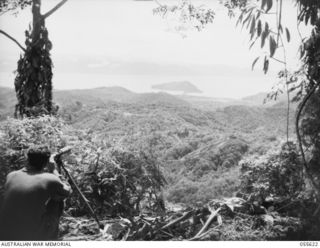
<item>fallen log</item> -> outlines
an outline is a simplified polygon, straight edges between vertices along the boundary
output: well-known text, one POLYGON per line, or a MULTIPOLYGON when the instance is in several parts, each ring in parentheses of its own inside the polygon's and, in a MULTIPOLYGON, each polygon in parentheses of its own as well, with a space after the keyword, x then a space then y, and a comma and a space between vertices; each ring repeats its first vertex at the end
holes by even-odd
POLYGON ((128 238, 131 231, 131 228, 128 228, 128 230, 124 236, 123 236, 121 240, 123 241, 127 241, 128 238))
POLYGON ((207 235, 213 232, 216 232, 218 227, 222 226, 220 225, 219 225, 214 228, 209 230, 198 236, 194 236, 193 238, 187 240, 190 241, 195 241, 200 240, 207 235))
POLYGON ((316 217, 320 210, 320 204, 314 213, 313 212, 313 217, 316 217))
POLYGON ((195 238, 191 238, 193 239, 202 235, 207 229, 211 224, 214 219, 217 215, 221 209, 222 208, 218 208, 218 209, 212 212, 211 213, 211 214, 206 222, 202 228, 194 237, 195 238))
POLYGON ((176 224, 189 218, 193 215, 194 211, 195 210, 191 210, 191 211, 185 213, 180 217, 172 221, 161 228, 161 230, 166 229, 175 225, 176 224))
POLYGON ((173 237, 175 236, 170 233, 166 232, 162 230, 160 230, 160 232, 166 235, 172 237, 170 238, 175 238, 173 237))

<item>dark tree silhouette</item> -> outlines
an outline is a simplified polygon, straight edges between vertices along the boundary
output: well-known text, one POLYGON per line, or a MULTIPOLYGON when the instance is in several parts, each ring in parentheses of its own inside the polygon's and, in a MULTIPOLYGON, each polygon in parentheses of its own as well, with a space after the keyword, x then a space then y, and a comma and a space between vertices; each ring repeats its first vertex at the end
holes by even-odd
POLYGON ((0 32, 1 33, 13 41, 23 50, 24 54, 20 56, 17 67, 15 83, 15 89, 18 102, 15 111, 15 116, 21 118, 41 115, 46 114, 52 114, 56 113, 57 109, 52 102, 52 64, 50 52, 52 45, 49 39, 47 30, 45 24, 45 20, 50 16, 64 4, 68 1, 67 0, 63 0, 45 14, 41 14, 41 0, 4 0, 0 2, 0 13, 12 12, 17 13, 20 9, 24 9, 28 6, 32 6, 32 17, 33 15, 32 25, 26 33, 25 48, 15 39, 1 29, 0 32))

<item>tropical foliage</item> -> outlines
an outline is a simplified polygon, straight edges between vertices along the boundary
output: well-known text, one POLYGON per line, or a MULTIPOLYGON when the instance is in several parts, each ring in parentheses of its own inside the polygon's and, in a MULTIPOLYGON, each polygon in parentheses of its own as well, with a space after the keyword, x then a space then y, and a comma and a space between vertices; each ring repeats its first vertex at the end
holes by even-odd
MULTIPOLYGON (((320 19, 319 14, 320 6, 319 1, 313 0, 309 1, 301 0, 297 0, 297 27, 300 35, 299 26, 302 22, 306 25, 310 25, 313 29, 309 38, 305 38, 301 37, 300 53, 301 67, 295 72, 289 72, 287 66, 287 58, 286 43, 290 42, 292 38, 289 28, 285 26, 285 21, 283 17, 285 9, 283 0, 263 0, 259 1, 253 0, 249 1, 241 0, 228 0, 221 1, 228 10, 229 16, 237 18, 237 24, 248 30, 250 39, 250 48, 258 44, 258 42, 263 54, 255 59, 252 64, 252 69, 260 59, 263 61, 263 70, 266 74, 269 70, 270 62, 274 61, 283 65, 283 69, 279 74, 279 78, 287 95, 288 104, 287 113, 287 142, 289 142, 290 100, 290 93, 294 95, 293 100, 298 101, 299 105, 296 116, 296 130, 299 148, 306 174, 316 191, 320 192, 318 159, 319 143, 318 141, 319 131, 316 127, 319 119, 317 100, 319 93, 319 63, 320 19), (307 154, 305 154, 305 148, 307 148, 307 154)), ((283 89, 278 89, 269 95, 270 98, 276 98, 283 89)))
MULTIPOLYGON (((283 0, 264 0, 258 1, 232 0, 224 1, 230 16, 238 18, 238 24, 247 29, 250 37, 250 48, 258 43, 264 54, 253 61, 252 68, 262 57, 264 73, 268 72, 271 61, 280 62, 284 67, 279 76, 288 97, 286 142, 276 149, 270 150, 270 146, 259 147, 259 141, 277 144, 277 131, 270 125, 263 125, 253 117, 270 114, 270 110, 251 110, 241 107, 229 107, 213 112, 194 109, 184 102, 167 96, 164 102, 154 99, 154 95, 146 95, 134 104, 113 104, 106 112, 105 105, 84 108, 81 102, 76 103, 75 113, 61 112, 73 126, 65 124, 61 119, 41 115, 55 113, 57 109, 52 105, 52 63, 50 59, 51 46, 44 20, 67 1, 62 1, 44 16, 40 14, 41 1, 37 0, 26 1, 0 1, 0 13, 22 9, 32 4, 33 16, 33 27, 26 34, 26 49, 1 29, 1 33, 16 42, 24 52, 18 63, 17 77, 15 83, 18 102, 16 114, 21 117, 37 116, 37 118, 9 119, 1 124, 0 161, 0 182, 2 187, 8 172, 22 167, 25 162, 24 151, 34 144, 47 144, 53 152, 68 144, 74 147, 72 155, 65 157, 67 168, 79 184, 87 199, 101 215, 128 217, 134 224, 133 217, 145 211, 161 212, 165 209, 162 190, 167 180, 169 185, 164 195, 172 202, 193 205, 209 203, 208 207, 191 211, 179 217, 189 222, 179 221, 189 228, 185 238, 189 238, 190 233, 196 234, 192 239, 200 239, 214 218, 218 224, 215 228, 222 226, 222 212, 229 217, 239 214, 235 210, 238 206, 250 223, 250 229, 264 226, 266 231, 276 231, 275 220, 283 221, 281 209, 286 209, 286 215, 294 215, 292 227, 302 226, 301 218, 310 226, 317 226, 317 217, 319 212, 320 186, 319 93, 320 26, 319 15, 320 3, 316 0, 297 0, 297 20, 314 27, 309 39, 302 39, 300 49, 302 66, 297 72, 288 72, 285 44, 292 39, 290 31, 283 23, 283 0), (298 101, 296 120, 297 145, 289 140, 290 124, 290 92, 297 95, 292 99, 298 101), (245 199, 210 201, 214 197, 230 196, 237 193, 245 199), (204 226, 200 228, 201 218, 210 214, 204 226), (273 22, 268 21, 267 15, 275 18, 273 22), (265 134, 259 128, 266 129, 265 134)), ((169 14, 177 15, 182 24, 201 30, 214 19, 214 11, 194 6, 191 2, 184 0, 177 6, 160 5, 154 12, 165 17, 169 14)), ((131 239, 157 237, 162 218, 146 222, 139 218, 136 222, 139 229, 132 234, 131 239)), ((74 216, 83 215, 88 213, 75 191, 67 203, 68 213, 74 216)), ((247 229, 245 224, 241 226, 233 222, 233 227, 247 229)), ((177 223, 173 221, 161 227, 166 228, 177 223)), ((245 238, 254 239, 251 232, 245 238)), ((277 92, 269 98, 277 98, 277 92)), ((166 232, 166 237, 173 235, 166 232)), ((224 230, 231 227, 227 225, 224 230)))
POLYGON ((255 158, 251 157, 247 158, 241 162, 241 171, 242 183, 241 188, 244 193, 251 196, 248 198, 259 199, 264 202, 266 198, 274 196, 285 198, 291 198, 292 200, 300 194, 304 188, 305 184, 303 176, 303 169, 301 161, 298 155, 297 145, 291 142, 289 143, 285 143, 279 148, 274 148, 264 155, 255 158))
POLYGON ((16 106, 15 115, 20 117, 27 116, 27 117, 53 113, 57 111, 53 105, 52 100, 52 62, 50 56, 50 52, 52 45, 48 37, 48 30, 42 25, 37 42, 33 41, 31 31, 26 31, 26 45, 27 47, 24 55, 19 58, 17 72, 15 83, 15 87, 18 103, 16 106))
POLYGON ((184 36, 184 31, 185 31, 191 28, 200 31, 204 29, 206 25, 213 22, 215 16, 215 12, 213 10, 205 8, 202 6, 195 6, 192 1, 186 0, 182 0, 180 5, 171 5, 163 4, 159 1, 156 0, 156 2, 159 6, 153 10, 154 15, 159 15, 164 18, 171 18, 172 23, 174 19, 176 20, 174 30, 184 36))
MULTIPOLYGON (((68 144, 74 147, 72 155, 66 158, 67 162, 66 166, 86 196, 94 205, 98 211, 114 215, 132 215, 140 211, 140 206, 144 200, 151 210, 159 208, 158 204, 161 199, 161 189, 165 182, 161 172, 148 153, 142 151, 138 153, 127 151, 120 147, 114 147, 111 149, 107 141, 91 137, 83 132, 75 130, 57 118, 47 116, 34 119, 26 118, 22 120, 10 119, 3 123, 3 127, 1 131, 4 134, 1 140, 1 165, 0 192, 2 193, 6 176, 10 171, 22 168, 26 162, 25 154, 27 149, 35 145, 46 145, 51 149, 52 153, 57 152, 62 148, 68 144)), ((68 207, 72 213, 77 215, 89 212, 84 208, 84 204, 75 191, 68 202, 68 207)))
POLYGON ((0 13, 4 13, 12 11, 16 12, 15 13, 21 9, 22 10, 31 5, 32 4, 32 0, 4 0, 0 1, 0 13))

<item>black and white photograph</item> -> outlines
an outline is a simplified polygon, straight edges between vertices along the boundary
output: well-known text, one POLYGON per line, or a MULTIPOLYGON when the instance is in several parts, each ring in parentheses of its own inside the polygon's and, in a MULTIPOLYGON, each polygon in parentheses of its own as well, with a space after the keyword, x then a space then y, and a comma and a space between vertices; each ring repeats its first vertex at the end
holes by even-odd
POLYGON ((320 0, 0 0, 0 244, 7 247, 28 246, 53 247, 71 247, 81 243, 102 245, 106 240, 115 245, 128 241, 171 241, 164 244, 206 245, 212 247, 219 241, 239 241, 232 244, 239 246, 240 241, 265 241, 258 244, 271 244, 275 241, 294 241, 295 247, 318 247, 320 238, 320 0))

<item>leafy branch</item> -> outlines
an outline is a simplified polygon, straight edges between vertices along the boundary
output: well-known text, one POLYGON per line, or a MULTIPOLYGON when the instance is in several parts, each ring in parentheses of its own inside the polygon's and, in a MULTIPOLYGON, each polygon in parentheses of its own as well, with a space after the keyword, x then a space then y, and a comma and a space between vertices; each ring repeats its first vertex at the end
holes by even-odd
POLYGON ((153 10, 154 15, 159 15, 163 18, 167 18, 171 14, 175 16, 179 19, 180 26, 176 26, 175 29, 179 31, 184 28, 180 25, 187 25, 200 31, 208 24, 213 22, 215 16, 215 12, 202 6, 196 6, 192 4, 189 0, 183 0, 177 5, 173 5, 171 6, 163 4, 156 0, 154 0, 158 7, 153 10))
MULTIPOLYGON (((266 75, 269 69, 270 60, 273 60, 282 64, 283 64, 284 68, 285 85, 287 96, 287 110, 286 131, 287 143, 289 140, 289 130, 290 108, 290 93, 288 83, 287 58, 285 46, 283 36, 284 31, 282 23, 283 0, 276 0, 276 12, 270 12, 274 5, 273 0, 262 0, 260 6, 256 5, 252 5, 244 7, 242 7, 240 16, 237 21, 237 25, 242 24, 242 28, 245 27, 249 30, 251 44, 250 49, 256 44, 257 40, 261 40, 261 48, 265 47, 267 42, 269 42, 269 49, 268 54, 264 55, 263 66, 263 70, 266 75), (275 16, 276 26, 276 30, 273 30, 270 26, 269 22, 263 20, 261 17, 266 14, 275 16), (279 59, 274 57, 278 48, 282 48, 283 58, 279 59)), ((285 33, 287 41, 289 43, 291 38, 288 28, 285 28, 285 33)), ((259 56, 252 62, 252 71, 256 64, 261 56, 259 56)))

